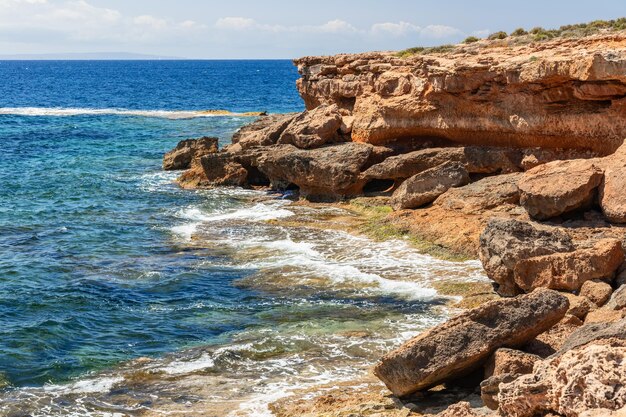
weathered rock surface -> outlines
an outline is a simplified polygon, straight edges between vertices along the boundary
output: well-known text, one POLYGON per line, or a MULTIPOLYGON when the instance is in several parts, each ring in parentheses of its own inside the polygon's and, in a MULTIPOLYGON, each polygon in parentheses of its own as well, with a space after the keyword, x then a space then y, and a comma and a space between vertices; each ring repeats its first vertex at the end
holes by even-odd
POLYGON ((601 323, 595 323, 585 324, 574 331, 562 344, 559 350, 555 355, 559 355, 578 347, 593 342, 604 339, 615 339, 626 340, 626 318, 615 322, 601 323))
POLYGON ((210 137, 203 137, 199 139, 188 139, 179 142, 175 148, 164 155, 163 162, 163 170, 182 170, 190 168, 192 161, 210 153, 214 153, 218 151, 218 138, 210 137))
POLYGON ((246 184, 248 175, 248 171, 239 163, 232 160, 232 156, 226 153, 217 153, 202 157, 200 161, 208 182, 212 185, 219 186, 242 186, 246 184))
POLYGON ((385 355, 375 367, 374 372, 396 396, 403 396, 464 375, 482 365, 496 349, 503 347, 516 347, 525 343, 551 327, 560 320, 568 309, 567 298, 552 290, 538 289, 532 293, 514 298, 492 301, 458 316, 410 340, 397 349, 385 355))
POLYGON ((593 149, 607 154, 615 150, 626 136, 626 120, 623 99, 626 94, 626 35, 621 32, 578 39, 562 39, 524 45, 483 48, 477 45, 467 45, 447 53, 400 58, 391 53, 371 53, 322 57, 305 57, 295 61, 302 76, 297 85, 308 110, 323 104, 335 104, 353 117, 352 140, 376 144, 386 144, 399 138, 440 137, 466 144, 501 146, 593 149))
POLYGON ((281 134, 278 140, 277 144, 291 144, 302 149, 316 148, 339 139, 342 120, 341 115, 337 106, 333 105, 328 106, 322 105, 312 110, 306 111, 292 119, 290 123, 281 134))
POLYGON ((574 251, 575 247, 569 235, 557 229, 550 230, 537 227, 529 223, 510 219, 491 219, 480 236, 480 246, 479 255, 487 275, 499 285, 498 292, 502 295, 514 295, 521 292, 515 280, 515 266, 522 260, 549 254, 574 251))
POLYGON ((302 150, 290 145, 277 145, 263 153, 257 160, 258 169, 263 173, 274 183, 280 183, 284 186, 291 184, 298 186, 302 196, 312 199, 327 199, 335 197, 353 196, 361 193, 363 182, 359 177, 360 173, 373 164, 383 158, 389 150, 366 144, 349 142, 308 150, 302 150))
POLYGON ((528 212, 531 217, 538 219, 548 219, 572 211, 587 207, 591 204, 595 196, 596 189, 602 181, 603 171, 589 160, 572 160, 570 161, 556 161, 541 165, 526 172, 518 182, 520 193, 520 203, 528 212))
POLYGON ((610 221, 614 223, 626 223, 626 193, 623 191, 626 190, 626 145, 622 145, 615 154, 603 161, 604 173, 604 178, 602 183, 599 188, 599 203, 605 217, 610 221))
POLYGON ((470 184, 456 188, 451 188, 435 200, 433 204, 449 210, 453 210, 466 214, 474 214, 482 212, 486 210, 509 204, 517 204, 519 201, 519 191, 517 185, 517 181, 521 177, 522 173, 513 173, 483 178, 470 184))
POLYGON ((391 200, 391 205, 395 210, 416 208, 432 202, 438 197, 452 187, 457 187, 469 183, 470 179, 469 175, 462 164, 458 162, 445 162, 440 165, 417 174, 404 181, 396 190, 393 194, 391 200))
POLYGON ((611 286, 605 282, 599 281, 594 281, 590 280, 584 282, 580 290, 580 296, 587 298, 595 304, 600 307, 604 305, 609 299, 613 291, 611 286))
POLYGON ((593 310, 597 309, 597 305, 596 305, 590 300, 586 297, 582 296, 578 296, 570 293, 562 293, 567 297, 569 301, 570 306, 568 310, 567 314, 572 315, 580 319, 580 320, 584 320, 588 313, 593 310))
POLYGON ((577 417, 591 410, 605 411, 607 416, 611 410, 617 410, 626 406, 626 385, 622 384, 626 377, 626 343, 622 340, 614 340, 611 342, 599 344, 594 343, 578 347, 538 363, 532 374, 522 376, 511 382, 500 384, 498 397, 499 409, 502 415, 517 417, 531 417, 549 412, 554 412, 567 417, 577 417))
POLYGON ((527 292, 539 287, 571 291, 578 291, 586 280, 610 278, 624 261, 624 254, 620 240, 612 239, 605 239, 599 241, 591 248, 578 249, 568 253, 556 253, 524 259, 519 259, 516 263, 514 269, 514 281, 523 290, 527 292))
POLYGON ((286 114, 277 114, 262 116, 252 123, 244 126, 235 133, 232 138, 232 143, 240 146, 243 150, 259 146, 267 146, 275 144, 278 140, 280 136, 291 122, 300 114, 298 113, 290 113, 286 114))
POLYGON ((544 358, 549 356, 558 351, 573 333, 583 325, 583 323, 578 317, 571 315, 566 315, 555 325, 531 341, 523 348, 526 352, 534 354, 544 358))
POLYGON ((485 365, 485 376, 488 377, 495 375, 508 374, 524 374, 531 373, 535 362, 541 359, 539 356, 518 350, 506 348, 497 349, 485 365))

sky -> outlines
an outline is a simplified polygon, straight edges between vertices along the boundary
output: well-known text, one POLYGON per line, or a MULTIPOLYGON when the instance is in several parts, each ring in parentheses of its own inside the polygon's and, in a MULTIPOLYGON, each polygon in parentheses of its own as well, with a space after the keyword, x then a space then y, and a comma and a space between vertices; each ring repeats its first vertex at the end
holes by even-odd
POLYGON ((242 0, 0 0, 0 55, 125 52, 199 59, 222 59, 293 58, 301 56, 377 50, 399 50, 414 46, 428 46, 459 42, 469 35, 482 36, 500 30, 511 31, 519 27, 531 28, 537 26, 552 28, 565 24, 626 16, 626 0, 568 0, 481 1, 443 0, 318 0, 312 1, 242 0))

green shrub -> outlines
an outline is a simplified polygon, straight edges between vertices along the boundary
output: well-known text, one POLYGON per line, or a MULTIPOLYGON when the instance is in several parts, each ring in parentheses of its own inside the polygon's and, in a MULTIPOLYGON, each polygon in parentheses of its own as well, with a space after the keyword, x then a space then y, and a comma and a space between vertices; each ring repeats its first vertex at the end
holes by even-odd
POLYGON ((545 30, 545 29, 541 27, 533 27, 529 32, 529 33, 534 34, 538 34, 546 31, 545 30))
POLYGON ((480 40, 480 39, 474 36, 469 36, 462 42, 466 44, 474 43, 480 40))
POLYGON ((528 33, 525 29, 521 28, 518 28, 511 32, 511 36, 523 36, 528 34, 528 33))
POLYGON ((489 35, 488 38, 489 40, 504 39, 508 37, 507 33, 503 31, 499 31, 489 35))

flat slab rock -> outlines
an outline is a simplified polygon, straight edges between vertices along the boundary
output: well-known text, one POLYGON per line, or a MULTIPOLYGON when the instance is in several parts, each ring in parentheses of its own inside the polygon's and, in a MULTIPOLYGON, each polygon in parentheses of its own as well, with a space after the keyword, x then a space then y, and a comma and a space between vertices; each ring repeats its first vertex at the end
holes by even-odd
POLYGON ((555 291, 546 289, 539 289, 529 294, 507 299, 496 300, 464 313, 410 340, 395 350, 385 355, 374 368, 374 374, 397 396, 403 396, 464 376, 483 364, 497 348, 506 347, 514 348, 523 345, 554 325, 564 316, 569 306, 568 299, 555 291))

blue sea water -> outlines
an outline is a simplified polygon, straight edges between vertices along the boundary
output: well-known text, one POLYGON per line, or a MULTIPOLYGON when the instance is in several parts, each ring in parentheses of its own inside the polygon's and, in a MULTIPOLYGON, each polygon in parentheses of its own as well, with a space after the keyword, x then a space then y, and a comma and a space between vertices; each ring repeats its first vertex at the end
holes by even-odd
POLYGON ((109 387, 120 380, 113 370, 136 358, 153 358, 148 368, 171 376, 199 372, 208 377, 201 385, 215 384, 214 398, 221 389, 225 404, 233 404, 251 393, 276 399, 269 387, 285 394, 284 382, 302 384, 301 374, 313 381, 354 375, 357 366, 366 366, 401 338, 445 318, 430 282, 439 279, 482 279, 479 264, 438 261, 420 254, 402 242, 378 243, 340 231, 277 223, 281 218, 314 222, 338 214, 336 210, 291 205, 277 196, 258 191, 231 189, 198 191, 182 190, 173 182, 177 174, 161 171, 162 155, 182 139, 206 135, 219 137, 224 146, 239 127, 255 119, 241 115, 207 116, 205 110, 290 112, 304 109, 295 87, 297 72, 290 61, 0 61, 0 352, 0 415, 113 415, 136 406, 157 407, 155 397, 178 405, 178 390, 158 396, 156 388, 138 389, 129 377, 125 389, 109 387), (100 372, 108 376, 88 386, 78 383, 76 391, 50 388, 95 377, 100 372), (90 403, 78 394, 103 395, 90 403), (209 379, 212 374, 232 377, 229 381, 209 379), (101 413, 105 404, 110 404, 114 414, 101 413))
MULTIPOLYGON (((200 117, 184 119, 107 114, 58 117, 56 109, 107 109, 272 111, 276 112, 301 110, 302 104, 293 86, 298 74, 290 61, 23 61, 0 61, 0 108, 32 108, 25 112, 15 111, 0 115, 0 369, 11 384, 19 386, 57 381, 134 356, 163 353, 187 344, 209 340, 246 323, 236 320, 208 320, 209 315, 238 314, 239 307, 251 294, 228 285, 243 272, 198 267, 194 260, 211 254, 181 252, 167 227, 177 222, 177 208, 199 202, 201 195, 180 191, 160 169, 161 155, 182 139, 210 134, 227 142, 234 130, 253 119, 242 117, 200 117), (186 309, 201 302, 205 307, 186 309)), ((227 207, 229 200, 219 202, 227 207)))

